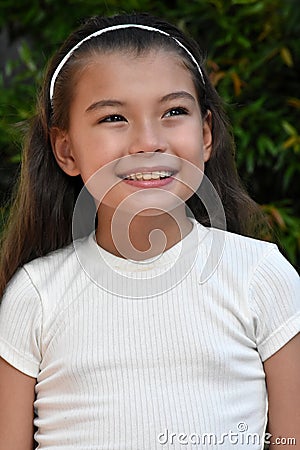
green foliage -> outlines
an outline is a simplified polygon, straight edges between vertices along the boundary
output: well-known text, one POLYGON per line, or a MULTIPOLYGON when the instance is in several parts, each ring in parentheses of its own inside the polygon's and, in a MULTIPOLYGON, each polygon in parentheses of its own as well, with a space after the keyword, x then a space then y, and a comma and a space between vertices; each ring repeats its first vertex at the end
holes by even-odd
POLYGON ((72 29, 78 26, 82 19, 91 15, 133 11, 146 11, 167 18, 195 38, 207 52, 207 66, 211 79, 225 102, 233 127, 237 150, 236 157, 241 178, 256 201, 262 205, 278 235, 282 249, 295 266, 300 265, 300 194, 299 190, 300 162, 300 137, 299 133, 300 113, 299 65, 300 61, 300 3, 296 0, 189 0, 166 1, 134 0, 109 1, 79 0, 66 0, 62 3, 57 0, 23 0, 15 1, 2 0, 0 7, 0 28, 7 32, 11 43, 17 43, 17 56, 12 60, 8 60, 0 77, 0 150, 1 154, 0 187, 3 193, 11 189, 12 178, 20 159, 20 149, 26 121, 32 116, 37 88, 42 76, 42 70, 48 59, 72 29))

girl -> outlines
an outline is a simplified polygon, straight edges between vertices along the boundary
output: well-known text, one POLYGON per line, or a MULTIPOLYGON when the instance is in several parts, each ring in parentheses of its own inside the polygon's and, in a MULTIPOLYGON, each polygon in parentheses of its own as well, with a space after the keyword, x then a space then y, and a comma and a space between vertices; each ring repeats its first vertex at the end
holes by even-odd
POLYGON ((39 449, 122 449, 237 448, 263 449, 265 437, 282 448, 288 443, 300 449, 300 400, 299 277, 273 244, 250 238, 260 222, 256 207, 240 187, 234 164, 232 140, 219 98, 208 79, 198 47, 173 26, 146 13, 91 19, 69 37, 50 63, 33 125, 25 148, 21 179, 2 244, 0 296, 2 300, 0 312, 0 450, 30 450, 33 445, 33 433, 39 449))

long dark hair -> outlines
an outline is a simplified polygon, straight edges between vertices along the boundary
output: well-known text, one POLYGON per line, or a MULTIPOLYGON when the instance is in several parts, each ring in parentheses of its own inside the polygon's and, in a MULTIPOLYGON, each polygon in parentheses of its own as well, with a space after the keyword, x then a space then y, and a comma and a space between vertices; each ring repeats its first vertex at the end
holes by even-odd
MULTIPOLYGON (((20 179, 11 205, 10 214, 2 236, 0 269, 0 299, 7 283, 18 268, 27 262, 69 244, 72 240, 72 216, 75 203, 83 184, 81 177, 70 177, 61 170, 54 157, 49 136, 49 129, 54 126, 64 130, 68 129, 68 113, 73 93, 74 82, 76 75, 88 59, 99 52, 128 50, 140 54, 156 48, 174 52, 179 55, 192 74, 203 116, 209 109, 212 114, 213 149, 210 159, 206 164, 205 173, 215 187, 223 205, 229 231, 261 238, 257 227, 264 222, 259 208, 249 197, 242 187, 236 170, 234 156, 235 151, 232 135, 221 100, 211 83, 204 67, 204 57, 195 42, 186 36, 176 27, 160 19, 147 14, 126 14, 109 17, 94 17, 87 20, 79 29, 72 33, 50 62, 37 104, 37 112, 32 121, 24 148, 20 179), (55 83, 53 102, 49 99, 50 80, 59 63, 68 52, 72 48, 85 37, 98 30, 123 23, 142 24, 157 28, 166 32, 177 39, 194 55, 203 73, 205 84, 196 66, 188 55, 174 40, 164 35, 135 28, 118 30, 87 41, 78 48, 62 69, 55 83)), ((193 195, 187 202, 196 219, 204 225, 209 225, 209 218, 197 195, 193 195)))

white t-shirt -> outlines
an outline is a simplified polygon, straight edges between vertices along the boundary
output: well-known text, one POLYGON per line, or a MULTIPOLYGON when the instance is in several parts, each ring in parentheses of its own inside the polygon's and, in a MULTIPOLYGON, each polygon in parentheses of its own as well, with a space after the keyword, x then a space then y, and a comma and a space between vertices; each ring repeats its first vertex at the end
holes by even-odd
POLYGON ((226 232, 205 228, 194 222, 193 231, 179 243, 158 257, 138 263, 113 256, 96 245, 93 235, 77 241, 68 247, 32 261, 19 270, 8 285, 0 309, 0 355, 12 365, 28 375, 37 378, 35 407, 37 414, 35 422, 38 429, 35 437, 41 449, 123 450, 208 449, 262 449, 267 416, 267 396, 262 362, 271 356, 300 331, 299 278, 295 270, 279 252, 275 245, 226 232))

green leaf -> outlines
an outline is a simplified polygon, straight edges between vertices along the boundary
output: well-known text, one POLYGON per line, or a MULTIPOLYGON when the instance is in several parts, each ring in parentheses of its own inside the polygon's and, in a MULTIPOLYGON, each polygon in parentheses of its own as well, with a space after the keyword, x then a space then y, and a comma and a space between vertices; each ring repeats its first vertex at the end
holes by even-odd
POLYGON ((298 132, 297 131, 290 123, 285 120, 283 122, 282 120, 282 125, 287 134, 291 136, 297 136, 298 132))

